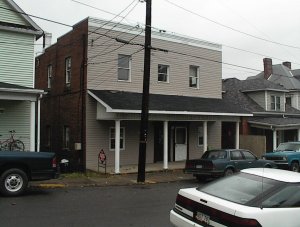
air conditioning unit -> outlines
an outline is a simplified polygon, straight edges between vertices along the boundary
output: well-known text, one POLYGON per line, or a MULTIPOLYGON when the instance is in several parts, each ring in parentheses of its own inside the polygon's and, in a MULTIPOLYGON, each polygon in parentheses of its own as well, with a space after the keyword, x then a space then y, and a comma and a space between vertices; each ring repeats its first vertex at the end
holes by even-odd
POLYGON ((82 148, 81 143, 75 143, 74 145, 74 149, 77 150, 81 150, 82 148))

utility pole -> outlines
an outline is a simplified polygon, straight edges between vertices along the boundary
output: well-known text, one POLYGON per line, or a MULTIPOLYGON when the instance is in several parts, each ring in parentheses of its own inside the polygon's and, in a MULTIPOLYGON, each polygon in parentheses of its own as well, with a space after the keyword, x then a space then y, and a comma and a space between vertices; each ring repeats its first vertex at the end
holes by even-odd
POLYGON ((137 182, 145 182, 145 173, 146 153, 146 149, 148 130, 148 126, 149 104, 149 91, 150 75, 151 53, 151 0, 146 0, 146 18, 145 39, 144 62, 144 69, 143 84, 142 107, 140 127, 140 132, 139 153, 138 174, 137 178, 137 182))

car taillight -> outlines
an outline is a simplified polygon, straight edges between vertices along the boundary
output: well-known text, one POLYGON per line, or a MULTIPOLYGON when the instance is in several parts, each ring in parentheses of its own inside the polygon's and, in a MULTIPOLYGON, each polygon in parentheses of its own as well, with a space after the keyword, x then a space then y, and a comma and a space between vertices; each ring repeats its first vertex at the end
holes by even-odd
POLYGON ((57 161, 55 156, 52 160, 52 168, 56 168, 57 166, 57 161))
POLYGON ((253 219, 243 218, 232 215, 222 212, 217 212, 216 216, 224 223, 228 224, 229 226, 236 227, 261 227, 261 225, 257 220, 253 219))
POLYGON ((194 164, 192 162, 186 161, 185 166, 186 169, 193 168, 194 166, 194 164))
POLYGON ((176 204, 178 204, 178 205, 187 209, 192 210, 193 205, 196 203, 196 202, 183 196, 179 194, 178 193, 176 200, 176 204))

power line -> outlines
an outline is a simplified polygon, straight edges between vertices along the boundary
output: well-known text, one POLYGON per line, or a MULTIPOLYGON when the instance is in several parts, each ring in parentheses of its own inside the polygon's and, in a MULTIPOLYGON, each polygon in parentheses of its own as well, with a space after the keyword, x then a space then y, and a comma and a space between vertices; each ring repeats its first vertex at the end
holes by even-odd
POLYGON ((267 39, 250 34, 234 28, 223 24, 201 15, 197 13, 183 7, 179 5, 168 0, 165 0, 165 1, 174 6, 192 14, 202 18, 213 23, 231 30, 247 36, 257 39, 267 42, 279 45, 284 46, 291 48, 298 49, 300 50, 300 47, 286 44, 281 43, 267 39))

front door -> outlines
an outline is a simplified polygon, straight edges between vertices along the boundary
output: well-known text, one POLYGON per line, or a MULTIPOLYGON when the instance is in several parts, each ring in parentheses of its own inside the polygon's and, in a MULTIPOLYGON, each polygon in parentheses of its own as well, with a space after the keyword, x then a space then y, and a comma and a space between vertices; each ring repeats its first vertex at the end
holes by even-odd
POLYGON ((175 161, 187 160, 187 131, 186 127, 176 127, 175 130, 175 161))

